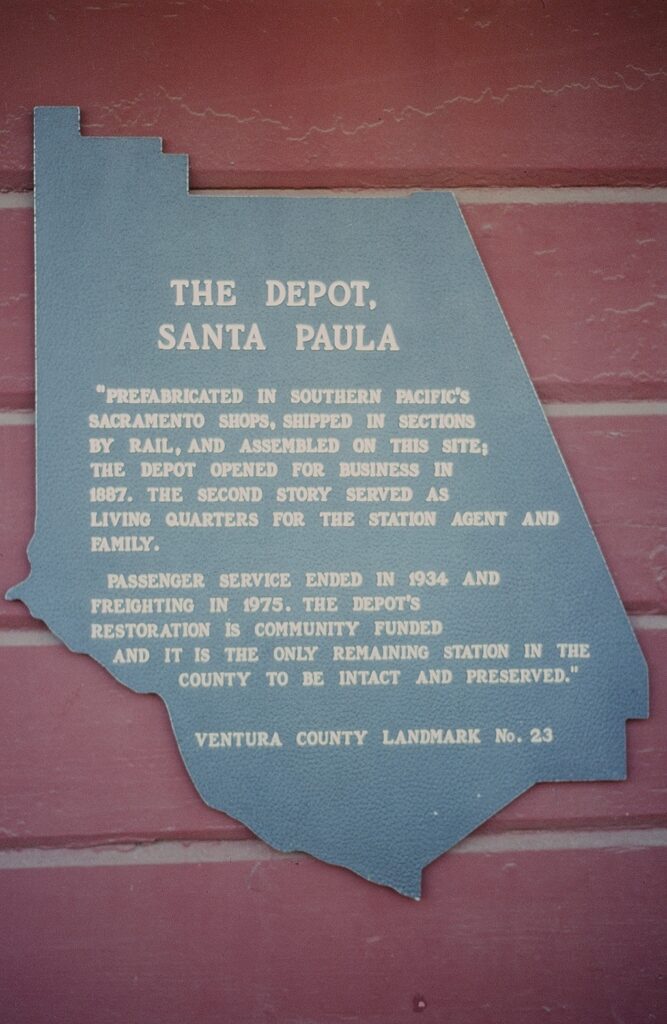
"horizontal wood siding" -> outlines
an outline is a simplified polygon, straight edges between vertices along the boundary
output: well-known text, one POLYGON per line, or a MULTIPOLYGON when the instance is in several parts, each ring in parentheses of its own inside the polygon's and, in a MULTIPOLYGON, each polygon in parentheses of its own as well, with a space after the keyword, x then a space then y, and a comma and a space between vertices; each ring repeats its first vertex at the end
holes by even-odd
POLYGON ((30 111, 35 104, 82 104, 84 129, 92 134, 160 134, 168 150, 190 153, 193 187, 347 187, 564 184, 659 184, 667 181, 664 118, 667 78, 664 61, 667 12, 659 0, 597 0, 542 3, 537 0, 477 0, 464 4, 451 0, 338 0, 334 2, 243 0, 203 3, 198 0, 86 4, 64 0, 26 4, 16 1, 3 5, 0 63, 4 74, 4 110, 0 118, 0 188, 27 189, 31 180, 30 111))
POLYGON ((667 895, 667 849, 620 850, 610 849, 450 855, 434 865, 421 902, 415 904, 306 857, 216 864, 0 871, 0 892, 7 945, 4 961, 4 998, 13 1024, 79 1024, 148 1021, 163 1024, 270 1024, 285 1022, 412 1024, 416 1020, 478 1024, 558 1022, 562 1024, 609 1024, 616 1021, 656 1024, 664 1019, 664 906, 667 895))

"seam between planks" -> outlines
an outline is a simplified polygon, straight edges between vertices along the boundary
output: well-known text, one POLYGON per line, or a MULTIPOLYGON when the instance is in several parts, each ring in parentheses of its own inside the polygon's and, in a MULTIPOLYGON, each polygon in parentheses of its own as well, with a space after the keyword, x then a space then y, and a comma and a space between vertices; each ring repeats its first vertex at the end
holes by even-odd
POLYGON ((548 417, 553 418, 578 417, 598 417, 662 416, 667 415, 667 401, 653 400, 626 401, 578 402, 569 403, 563 402, 550 402, 542 403, 543 410, 548 417))
MULTIPOLYGON (((605 205, 624 204, 667 203, 667 187, 637 186, 527 187, 513 187, 459 188, 438 188, 432 189, 411 187, 387 189, 376 188, 326 189, 211 189, 188 190, 191 196, 230 196, 241 197, 252 196, 323 197, 364 198, 402 196, 428 191, 451 191, 461 205, 519 204, 536 205, 559 204, 563 205, 584 203, 605 205)), ((29 208, 33 207, 33 191, 0 192, 0 209, 12 209, 29 208)))
MULTIPOLYGON (((62 848, 42 849, 0 850, 0 870, 14 870, 63 868, 149 866, 210 863, 215 864, 275 860, 298 862, 312 857, 298 852, 283 853, 271 848, 258 839, 236 840, 160 841, 131 845, 76 849, 62 848)), ((606 830, 520 831, 488 836, 470 836, 448 851, 450 855, 491 854, 607 849, 622 852, 634 849, 667 848, 667 828, 638 829, 606 830)))
MULTIPOLYGON (((65 646, 57 637, 46 628, 38 629, 29 627, 25 628, 4 628, 0 623, 0 647, 22 647, 65 646)), ((659 631, 667 629, 667 614, 648 615, 628 615, 630 621, 635 629, 659 631)))
MULTIPOLYGON (((667 416, 667 401, 655 400, 629 400, 627 401, 610 401, 583 403, 546 402, 541 405, 545 413, 549 418, 575 418, 654 416, 667 416)), ((0 426, 18 426, 35 425, 35 415, 33 410, 0 410, 0 426)))

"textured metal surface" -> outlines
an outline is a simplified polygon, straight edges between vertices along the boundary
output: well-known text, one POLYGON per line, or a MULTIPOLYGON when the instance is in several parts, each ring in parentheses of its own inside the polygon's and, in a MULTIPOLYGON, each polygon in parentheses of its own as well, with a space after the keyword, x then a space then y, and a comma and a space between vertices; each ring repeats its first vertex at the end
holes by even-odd
MULTIPOLYGON (((419 895, 422 868, 536 782, 625 777, 625 720, 647 714, 645 664, 542 411, 453 197, 445 193, 386 198, 197 198, 187 195, 183 159, 160 155, 158 140, 80 138, 73 108, 44 108, 36 111, 37 225, 37 516, 29 580, 12 591, 72 649, 90 654, 132 690, 157 693, 165 700, 187 770, 206 803, 235 816, 280 850, 304 850, 410 895, 419 895), (244 529, 170 530, 169 517, 201 515, 201 493, 220 458, 184 462, 196 476, 177 506, 155 507, 147 498, 144 466, 177 466, 177 462, 132 460, 110 404, 113 388, 203 387, 218 378, 239 391, 209 412, 226 413, 225 402, 265 422, 254 428, 221 430, 210 414, 198 431, 225 437, 225 458, 246 461, 243 444, 257 442, 262 466, 275 438, 277 484, 293 484, 298 458, 281 455, 282 435, 313 438, 322 483, 286 513, 271 482, 261 490, 259 511, 241 500, 244 529), (118 620, 90 607, 109 588, 107 573, 196 572, 206 567, 206 579, 192 621, 205 624, 206 666, 190 664, 198 647, 187 643, 181 667, 169 663, 169 644, 148 639, 139 647, 112 641, 118 620), (90 530, 91 447, 110 435, 119 472, 135 511, 149 517, 142 539, 119 555, 98 554, 90 530), (257 347, 209 351, 196 340, 214 305, 172 297, 174 266, 235 281, 233 322, 259 322, 257 347), (294 277, 367 281, 345 314, 320 294, 324 312, 265 300, 265 280, 294 277), (381 399, 345 399, 324 422, 293 428, 294 389, 342 388, 381 399), (255 573, 268 607, 250 612, 227 584, 222 591, 232 603, 218 619, 205 610, 222 573, 255 573), (397 465, 400 487, 377 489, 358 506, 345 485, 370 482, 342 469, 397 465), (367 322, 362 340, 336 351, 331 323, 350 318, 367 322), (471 455, 442 462, 442 454, 472 434, 471 455), (169 347, 153 339, 164 318, 176 320, 169 347), (309 583, 308 576, 342 572, 349 581, 309 583), (294 623, 302 632, 271 634, 257 631, 294 623), (113 421, 85 433, 90 413, 113 421), (252 651, 251 664, 233 664, 235 650, 252 651), (259 388, 276 388, 268 407, 256 398, 259 388), (190 334, 183 352, 175 345, 186 319, 190 334), (263 583, 266 571, 284 575, 287 583, 263 583), (318 639, 282 646, 280 635, 318 639), (444 388, 425 400, 422 388, 444 388), (313 685, 303 668, 320 672, 313 685)), ((166 429, 167 451, 184 452, 197 432, 166 429)), ((160 611, 138 616, 169 638, 174 614, 160 611)), ((119 398, 124 413, 153 413, 149 398, 134 406, 119 398)))

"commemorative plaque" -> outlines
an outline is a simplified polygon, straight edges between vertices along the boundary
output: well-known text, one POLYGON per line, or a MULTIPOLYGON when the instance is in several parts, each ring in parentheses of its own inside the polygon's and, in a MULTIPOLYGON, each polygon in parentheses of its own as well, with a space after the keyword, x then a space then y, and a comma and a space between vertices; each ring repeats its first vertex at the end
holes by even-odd
POLYGON ((29 578, 11 591, 72 650, 90 655, 128 688, 164 698, 183 760, 203 801, 238 818, 278 850, 302 850, 416 898, 423 867, 537 782, 625 778, 625 720, 647 715, 646 670, 635 637, 453 195, 440 192, 395 196, 192 195, 188 191, 186 157, 162 153, 160 139, 81 137, 75 107, 36 110, 37 515, 29 578))

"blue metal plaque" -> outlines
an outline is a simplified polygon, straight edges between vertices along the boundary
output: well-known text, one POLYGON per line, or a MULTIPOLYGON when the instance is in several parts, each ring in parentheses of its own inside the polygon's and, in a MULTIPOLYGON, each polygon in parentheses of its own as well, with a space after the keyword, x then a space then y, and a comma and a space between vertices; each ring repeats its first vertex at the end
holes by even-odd
POLYGON ((37 516, 29 578, 11 591, 72 650, 90 655, 129 688, 163 697, 186 768, 205 802, 238 818, 277 849, 303 851, 416 897, 423 867, 536 782, 625 778, 625 720, 647 715, 646 667, 606 566, 453 196, 443 192, 384 197, 197 196, 188 193, 186 157, 162 154, 160 139, 81 137, 74 107, 36 110, 37 516))

